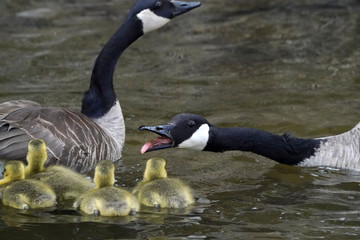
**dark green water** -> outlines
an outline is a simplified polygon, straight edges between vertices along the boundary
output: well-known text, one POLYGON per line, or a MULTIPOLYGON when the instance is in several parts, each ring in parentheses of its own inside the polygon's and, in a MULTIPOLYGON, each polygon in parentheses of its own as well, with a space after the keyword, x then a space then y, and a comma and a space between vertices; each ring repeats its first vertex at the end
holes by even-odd
MULTIPOLYGON (((139 153, 142 144, 153 138, 154 134, 136 131, 140 125, 165 123, 176 114, 182 112, 193 112, 204 116, 215 125, 255 127, 277 133, 287 132, 300 137, 317 137, 337 134, 351 129, 360 119, 360 2, 356 0, 332 1, 328 0, 300 1, 203 0, 201 7, 174 20, 163 28, 145 36, 131 46, 120 59, 114 78, 116 90, 122 106, 127 128, 127 138, 122 160, 117 163, 117 185, 132 188, 142 176, 146 160, 154 155, 166 158, 169 176, 183 178, 193 189, 198 201, 193 208, 182 211, 156 211, 147 207, 132 218, 107 218, 81 215, 74 211, 20 211, 0 206, 0 239, 6 239, 262 239, 360 239, 360 173, 334 169, 284 166, 254 154, 235 152, 220 154, 174 149, 152 152, 144 156, 139 153)), ((3 0, 0 4, 0 102, 19 98, 33 100, 48 106, 58 106, 79 109, 83 93, 87 88, 94 60, 104 43, 120 24, 133 1, 127 0, 97 1, 76 0, 44 1, 3 0)))

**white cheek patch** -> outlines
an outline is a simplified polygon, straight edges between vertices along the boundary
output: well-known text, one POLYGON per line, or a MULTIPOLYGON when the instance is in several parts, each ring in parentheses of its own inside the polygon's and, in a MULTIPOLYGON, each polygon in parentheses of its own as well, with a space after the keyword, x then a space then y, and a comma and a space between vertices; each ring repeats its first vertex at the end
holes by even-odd
POLYGON ((209 138, 209 127, 207 124, 203 124, 196 132, 195 131, 191 137, 180 144, 179 143, 178 148, 189 148, 197 150, 202 150, 205 148, 209 138))
POLYGON ((137 17, 142 21, 143 27, 143 32, 146 33, 157 29, 161 27, 170 21, 171 20, 157 15, 155 13, 148 9, 146 9, 137 14, 137 17))

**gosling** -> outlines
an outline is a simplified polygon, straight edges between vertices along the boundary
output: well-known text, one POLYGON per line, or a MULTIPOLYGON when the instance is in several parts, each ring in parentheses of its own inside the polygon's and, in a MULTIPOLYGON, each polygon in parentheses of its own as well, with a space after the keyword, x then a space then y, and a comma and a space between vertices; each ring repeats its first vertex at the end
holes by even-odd
POLYGON ((4 178, 0 181, 0 185, 7 184, 1 189, 2 195, 2 203, 8 206, 19 209, 30 209, 45 208, 52 207, 56 205, 56 196, 53 190, 46 184, 36 180, 30 179, 25 179, 25 169, 24 164, 20 161, 8 161, 4 167, 4 178))
POLYGON ((140 205, 137 199, 129 192, 123 189, 113 186, 115 182, 115 170, 114 165, 111 161, 105 160, 101 160, 97 165, 95 169, 94 181, 96 185, 96 189, 91 190, 79 197, 79 199, 75 201, 74 206, 87 214, 91 214, 105 216, 126 216, 130 214, 135 214, 135 212, 139 210, 140 205))
POLYGON ((48 184, 52 188, 56 195, 59 202, 63 202, 67 200, 71 200, 75 199, 84 193, 91 189, 95 188, 95 184, 88 180, 82 175, 68 168, 63 166, 57 165, 50 166, 46 168, 44 166, 47 158, 46 145, 44 141, 40 139, 34 139, 29 142, 28 146, 28 150, 27 157, 28 164, 25 170, 27 178, 35 179, 48 184))
POLYGON ((136 187, 133 192, 138 198, 140 203, 144 205, 152 207, 173 208, 184 208, 194 203, 194 198, 191 189, 186 185, 179 179, 173 178, 167 178, 167 173, 165 168, 166 164, 165 160, 161 158, 150 158, 147 162, 143 181, 139 183, 136 187))

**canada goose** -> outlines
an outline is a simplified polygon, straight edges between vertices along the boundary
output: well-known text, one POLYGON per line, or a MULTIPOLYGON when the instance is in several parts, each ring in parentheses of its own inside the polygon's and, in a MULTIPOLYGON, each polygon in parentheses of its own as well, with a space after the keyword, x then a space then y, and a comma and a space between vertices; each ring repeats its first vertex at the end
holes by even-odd
POLYGON ((0 159, 12 159, 25 160, 27 143, 34 138, 41 138, 47 143, 48 153, 47 164, 62 164, 82 172, 93 169, 99 159, 107 159, 113 161, 120 159, 125 137, 125 127, 121 108, 113 87, 113 75, 116 63, 123 52, 128 46, 144 34, 161 27, 175 17, 200 6, 200 2, 187 2, 164 0, 137 0, 130 10, 124 22, 108 41, 96 59, 93 69, 89 88, 83 98, 81 112, 61 108, 43 107, 38 103, 24 100, 4 102, 0 106, 0 159))
POLYGON ((143 126, 138 129, 143 130, 147 130, 159 134, 161 137, 147 143, 142 147, 141 152, 143 154, 150 151, 173 147, 182 148, 187 148, 206 151, 219 152, 234 150, 249 151, 266 157, 284 164, 304 166, 324 166, 348 169, 360 169, 360 123, 349 131, 339 135, 331 136, 322 138, 308 139, 297 138, 286 134, 280 136, 265 131, 249 128, 218 128, 212 125, 204 118, 198 115, 182 113, 174 117, 169 124, 153 126, 143 126))
POLYGON ((3 204, 11 207, 20 209, 39 208, 43 208, 52 207, 56 205, 56 195, 48 185, 39 181, 34 180, 30 179, 25 179, 25 173, 24 164, 20 161, 9 161, 5 164, 4 173, 4 179, 0 180, 0 185, 7 184, 4 188, 1 189, 2 195, 2 202, 3 204))
POLYGON ((123 189, 113 186, 115 182, 115 170, 114 166, 112 162, 107 160, 99 161, 95 169, 94 180, 96 185, 96 189, 91 190, 85 193, 78 198, 74 203, 74 207, 79 208, 84 212, 88 214, 100 215, 105 216, 125 216, 135 212, 139 210, 139 203, 137 199, 129 192, 123 189))
POLYGON ((133 191, 133 192, 138 198, 141 204, 152 207, 175 208, 182 208, 186 207, 190 205, 194 202, 194 199, 190 188, 186 185, 179 179, 173 178, 167 178, 167 173, 165 169, 166 163, 165 159, 159 158, 152 158, 147 161, 143 181, 140 182, 133 191))
POLYGON ((75 171, 64 166, 58 165, 50 166, 46 168, 44 166, 47 157, 46 144, 42 139, 34 139, 29 142, 28 146, 28 150, 27 157, 28 164, 25 169, 25 174, 26 178, 36 179, 44 183, 48 184, 55 193, 59 202, 63 202, 63 201, 76 198, 80 195, 89 190, 96 187, 91 181, 86 179, 82 174, 75 172, 75 171))

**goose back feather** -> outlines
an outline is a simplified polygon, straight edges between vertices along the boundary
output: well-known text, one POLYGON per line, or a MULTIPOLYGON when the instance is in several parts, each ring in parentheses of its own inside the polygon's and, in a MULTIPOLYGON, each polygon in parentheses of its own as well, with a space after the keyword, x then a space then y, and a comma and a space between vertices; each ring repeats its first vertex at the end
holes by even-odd
POLYGON ((301 166, 330 166, 335 168, 350 169, 356 169, 360 170, 360 122, 351 130, 341 134, 333 136, 328 137, 320 138, 321 142, 320 146, 316 150, 313 156, 306 159, 299 164, 301 166))
POLYGON ((122 146, 116 146, 118 145, 108 133, 91 119, 81 113, 71 110, 62 108, 42 107, 36 103, 28 101, 15 101, 0 104, 0 154, 2 158, 11 159, 25 160, 27 149, 27 143, 32 139, 42 139, 46 142, 48 155, 47 165, 52 164, 62 164, 70 167, 78 171, 85 169, 89 169, 94 167, 98 159, 120 159, 122 146), (8 106, 12 110, 5 113, 8 106), (18 105, 18 108, 11 108, 18 105), (23 107, 25 103, 28 107, 23 107))

